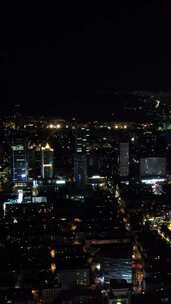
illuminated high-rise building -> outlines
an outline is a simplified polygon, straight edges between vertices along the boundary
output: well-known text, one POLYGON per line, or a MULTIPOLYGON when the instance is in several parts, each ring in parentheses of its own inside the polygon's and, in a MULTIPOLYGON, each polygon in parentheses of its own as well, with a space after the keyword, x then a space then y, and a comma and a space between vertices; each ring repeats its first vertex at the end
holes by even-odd
POLYGON ((39 144, 38 145, 34 144, 30 145, 29 148, 29 176, 34 179, 44 178, 45 179, 52 178, 53 176, 53 171, 54 155, 54 151, 47 142, 45 145, 39 144))
POLYGON ((50 146, 48 143, 46 145, 41 147, 41 166, 42 178, 52 178, 53 176, 53 157, 54 151, 50 146))
POLYGON ((82 153, 75 153, 74 158, 74 174, 75 182, 79 185, 85 185, 87 182, 87 159, 86 154, 82 153))
POLYGON ((75 151, 79 153, 83 153, 81 152, 88 153, 90 150, 90 128, 86 127, 82 127, 82 128, 76 130, 75 135, 75 151))
POLYGON ((126 143, 120 143, 120 148, 119 165, 119 173, 120 177, 128 177, 129 173, 129 143, 125 142, 126 143))
POLYGON ((166 158, 164 157, 149 157, 145 158, 141 158, 140 161, 140 175, 141 181, 147 184, 151 184, 159 182, 164 182, 166 179, 166 158))
POLYGON ((12 178, 13 182, 27 182, 28 176, 28 172, 27 153, 27 146, 23 139, 16 139, 13 141, 12 148, 12 178))

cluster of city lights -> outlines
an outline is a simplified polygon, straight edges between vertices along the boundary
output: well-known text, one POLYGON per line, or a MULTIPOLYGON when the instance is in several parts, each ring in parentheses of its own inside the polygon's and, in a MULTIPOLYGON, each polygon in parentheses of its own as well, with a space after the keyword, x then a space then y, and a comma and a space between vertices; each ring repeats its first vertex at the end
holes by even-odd
POLYGON ((57 123, 59 124, 49 124, 47 127, 47 128, 52 129, 60 129, 61 128, 61 124, 57 123))
POLYGON ((114 127, 114 129, 127 129, 128 126, 125 124, 126 125, 115 124, 114 127))

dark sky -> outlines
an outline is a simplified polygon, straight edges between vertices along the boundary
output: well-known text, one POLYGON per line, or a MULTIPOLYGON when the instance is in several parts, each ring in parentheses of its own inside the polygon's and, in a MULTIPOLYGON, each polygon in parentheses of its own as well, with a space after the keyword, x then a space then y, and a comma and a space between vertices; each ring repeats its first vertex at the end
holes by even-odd
POLYGON ((19 13, 8 19, 9 31, 4 32, 4 36, 1 40, 0 57, 1 68, 0 73, 0 94, 2 109, 13 104, 20 103, 24 109, 33 113, 50 113, 57 115, 84 113, 86 115, 93 112, 113 111, 118 106, 113 92, 117 90, 136 90, 140 89, 153 90, 171 90, 171 48, 170 44, 171 34, 171 6, 168 1, 138 1, 136 5, 131 1, 123 1, 119 0, 114 6, 90 6, 86 5, 79 6, 65 3, 64 7, 32 8, 23 8, 23 14, 18 17, 19 13))

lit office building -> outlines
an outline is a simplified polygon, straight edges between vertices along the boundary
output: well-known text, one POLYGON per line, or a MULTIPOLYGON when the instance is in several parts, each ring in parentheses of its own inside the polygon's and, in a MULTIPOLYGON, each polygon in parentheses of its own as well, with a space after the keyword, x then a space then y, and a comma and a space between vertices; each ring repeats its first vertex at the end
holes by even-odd
POLYGON ((75 151, 79 153, 82 152, 86 153, 90 152, 90 129, 88 128, 82 127, 82 128, 76 131, 75 136, 75 151))
POLYGON ((27 182, 28 176, 28 169, 27 158, 27 154, 26 143, 24 143, 20 140, 15 140, 12 145, 12 178, 13 182, 27 182))
POLYGON ((50 146, 48 143, 45 145, 40 145, 42 144, 35 145, 37 144, 31 144, 33 145, 29 146, 29 176, 34 179, 38 179, 43 178, 45 179, 54 177, 53 176, 53 171, 54 155, 54 151, 50 146))
POLYGON ((148 184, 154 184, 157 182, 164 182, 166 179, 166 158, 164 157, 149 157, 145 158, 141 158, 140 161, 140 177, 142 182, 148 184))
POLYGON ((75 182, 80 185, 85 185, 87 182, 87 158, 85 154, 79 153, 75 153, 74 158, 74 174, 75 182))
POLYGON ((50 146, 48 143, 46 145, 41 147, 41 168, 42 178, 52 178, 53 176, 53 157, 54 151, 50 146))
POLYGON ((127 142, 123 143, 120 143, 120 148, 119 165, 119 175, 122 177, 128 177, 129 173, 129 143, 125 143, 127 142))

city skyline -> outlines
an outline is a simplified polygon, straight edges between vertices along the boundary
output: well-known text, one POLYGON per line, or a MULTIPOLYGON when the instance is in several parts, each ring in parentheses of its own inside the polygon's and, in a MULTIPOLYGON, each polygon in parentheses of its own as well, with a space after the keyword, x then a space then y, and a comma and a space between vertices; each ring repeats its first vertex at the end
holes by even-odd
POLYGON ((38 8, 27 3, 27 8, 16 3, 7 10, 8 14, 1 29, 0 50, 0 232, 0 303, 7 304, 74 304, 78 303, 107 304, 171 303, 171 123, 171 86, 170 82, 171 60, 170 34, 171 6, 168 1, 157 2, 141 0, 135 4, 131 1, 114 1, 113 5, 91 3, 90 7, 86 2, 56 3, 57 7, 40 4, 38 8))

